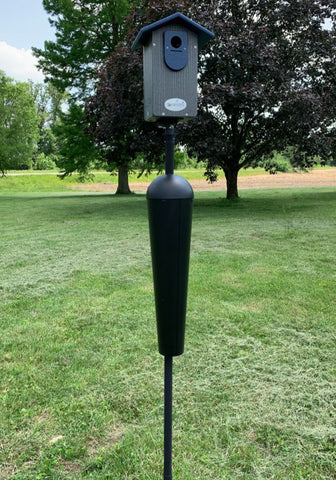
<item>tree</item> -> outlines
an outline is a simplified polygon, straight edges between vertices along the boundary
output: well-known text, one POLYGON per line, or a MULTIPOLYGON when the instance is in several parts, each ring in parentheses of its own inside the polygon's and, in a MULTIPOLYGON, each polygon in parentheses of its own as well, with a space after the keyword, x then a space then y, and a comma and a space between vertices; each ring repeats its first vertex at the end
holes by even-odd
POLYGON ((87 132, 87 123, 84 114, 83 107, 74 101, 71 101, 67 112, 60 114, 60 121, 55 124, 54 130, 58 139, 58 153, 57 166, 63 170, 63 177, 71 174, 76 171, 79 173, 81 178, 84 179, 88 177, 90 167, 100 158, 100 153, 94 144, 93 137, 87 132))
MULTIPOLYGON (((329 31, 323 25, 326 19, 335 20, 336 1, 300 0, 293 2, 282 0, 225 0, 173 1, 168 7, 157 0, 147 0, 132 10, 128 24, 132 26, 125 40, 107 62, 100 80, 96 100, 90 99, 90 115, 94 110, 93 135, 106 145, 108 141, 127 145, 131 134, 132 144, 138 139, 137 130, 153 132, 151 128, 141 130, 142 106, 138 101, 142 97, 141 56, 129 51, 129 46, 140 28, 178 10, 215 32, 216 37, 200 56, 200 105, 198 118, 190 122, 183 122, 178 126, 179 137, 200 160, 207 163, 206 175, 211 182, 217 179, 216 169, 223 168, 227 183, 227 198, 238 197, 237 177, 240 169, 258 164, 261 159, 271 158, 275 152, 291 152, 293 163, 297 166, 311 166, 319 158, 326 161, 335 149, 335 23, 329 31), (127 98, 132 99, 127 107, 127 98)), ((147 139, 153 141, 153 133, 147 139)), ((113 144, 114 153, 118 148, 113 144)))
POLYGON ((119 173, 117 193, 131 193, 127 181, 129 169, 140 154, 143 156, 148 170, 156 164, 161 163, 164 146, 162 134, 157 128, 143 120, 142 95, 140 89, 142 74, 140 52, 131 52, 130 44, 118 46, 116 51, 112 53, 101 72, 100 79, 96 94, 89 99, 86 104, 86 117, 89 123, 89 131, 94 136, 96 143, 104 153, 110 170, 118 169, 119 173))
POLYGON ((53 84, 58 90, 63 91, 68 88, 77 89, 77 94, 82 98, 87 96, 87 92, 92 90, 94 82, 97 78, 98 72, 104 60, 114 49, 119 40, 123 37, 125 26, 123 20, 129 9, 129 0, 118 0, 118 2, 107 0, 43 0, 43 5, 46 11, 51 17, 49 21, 56 30, 56 41, 46 41, 43 49, 33 48, 34 54, 39 58, 38 67, 43 70, 47 81, 53 84))
POLYGON ((36 152, 36 156, 41 155, 54 160, 58 153, 57 140, 54 132, 54 128, 56 125, 62 111, 62 108, 65 104, 68 98, 67 92, 61 92, 49 83, 50 84, 35 84, 31 83, 31 90, 33 95, 39 121, 39 136, 38 147, 36 152))
POLYGON ((25 168, 29 168, 32 158, 33 153, 37 146, 38 136, 38 119, 33 97, 28 83, 18 82, 16 83, 0 71, 0 170, 4 176, 6 169, 25 168))
POLYGON ((142 51, 131 51, 131 46, 136 35, 143 26, 154 22, 179 10, 185 10, 191 7, 187 0, 173 0, 167 5, 159 2, 146 0, 135 6, 126 20, 126 24, 131 26, 124 40, 120 42, 106 61, 101 71, 96 93, 87 100, 85 109, 90 131, 98 144, 104 152, 110 169, 119 168, 119 179, 117 193, 131 193, 126 180, 128 171, 140 154, 144 160, 143 169, 151 170, 153 168, 162 166, 163 162, 164 145, 163 130, 156 125, 143 120, 142 61, 142 51))
POLYGON ((223 168, 227 183, 227 198, 238 197, 237 178, 240 169, 255 165, 260 159, 272 156, 275 151, 286 152, 289 146, 296 166, 311 166, 319 156, 323 161, 327 160, 335 147, 335 123, 336 119, 335 80, 336 46, 335 16, 336 0, 312 0, 264 0, 256 2, 251 0, 198 1, 194 3, 195 18, 214 32, 216 36, 201 57, 199 86, 201 91, 199 116, 196 120, 180 126, 180 135, 189 146, 189 151, 197 154, 200 161, 205 161, 207 165, 206 175, 211 182, 216 179, 215 168, 223 168), (324 24, 327 19, 332 20, 332 28, 326 29, 324 24))
MULTIPOLYGON (((33 48, 34 53, 39 59, 38 65, 43 71, 48 82, 61 91, 69 89, 73 97, 77 99, 79 106, 78 111, 67 120, 73 125, 74 120, 79 119, 77 115, 88 95, 94 91, 99 71, 104 61, 110 54, 123 36, 127 26, 123 20, 129 9, 129 0, 118 0, 118 2, 107 0, 43 0, 44 8, 51 17, 49 22, 56 28, 56 41, 46 41, 43 49, 33 48)), ((68 160, 61 159, 61 163, 66 169, 65 174, 70 174, 78 163, 79 145, 72 143, 69 139, 66 143, 69 156, 68 160), (78 159, 75 163, 71 164, 70 159, 78 159), (74 146, 74 152, 70 151, 74 146)), ((80 161, 81 174, 87 175, 90 169, 92 148, 80 161)), ((86 130, 82 130, 79 135, 83 142, 83 153, 87 152, 85 148, 89 143, 92 147, 91 138, 85 138, 86 130)), ((85 122, 81 121, 77 124, 77 128, 83 128, 85 122)), ((62 141, 64 145, 64 135, 65 129, 62 134, 62 141)), ((120 175, 124 174, 121 170, 120 175)))

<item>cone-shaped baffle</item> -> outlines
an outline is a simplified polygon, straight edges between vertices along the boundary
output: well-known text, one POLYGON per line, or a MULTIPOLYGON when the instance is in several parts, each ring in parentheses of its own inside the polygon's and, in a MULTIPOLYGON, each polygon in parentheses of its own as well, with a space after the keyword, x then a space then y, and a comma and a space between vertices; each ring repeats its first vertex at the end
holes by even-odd
POLYGON ((174 356, 182 354, 184 350, 185 322, 186 313, 188 278, 190 245, 192 214, 193 191, 189 183, 182 177, 173 174, 160 176, 152 182, 148 189, 147 194, 150 234, 157 323, 159 351, 162 355, 174 356))

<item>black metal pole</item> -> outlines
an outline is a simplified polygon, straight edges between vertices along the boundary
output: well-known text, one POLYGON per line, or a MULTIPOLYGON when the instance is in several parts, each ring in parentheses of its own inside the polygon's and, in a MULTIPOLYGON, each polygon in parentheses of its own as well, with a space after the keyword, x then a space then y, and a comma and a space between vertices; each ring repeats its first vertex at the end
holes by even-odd
POLYGON ((172 418, 173 396, 173 356, 165 356, 164 388, 164 480, 172 480, 172 418))
MULTIPOLYGON (((164 380, 164 476, 164 480, 172 480, 172 421, 173 399, 173 357, 165 355, 164 380)), ((174 164, 175 138, 175 129, 174 124, 166 124, 165 137, 165 171, 166 175, 174 174, 174 164)))
POLYGON ((174 172, 174 160, 175 138, 175 129, 173 124, 168 124, 166 125, 165 136, 165 143, 166 153, 165 162, 166 160, 165 167, 165 172, 168 176, 168 174, 173 174, 174 172))

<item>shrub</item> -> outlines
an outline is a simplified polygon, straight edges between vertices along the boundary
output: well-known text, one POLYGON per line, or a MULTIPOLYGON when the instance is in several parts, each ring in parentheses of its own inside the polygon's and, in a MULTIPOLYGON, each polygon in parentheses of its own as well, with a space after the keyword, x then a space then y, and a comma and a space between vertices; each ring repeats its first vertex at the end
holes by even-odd
POLYGON ((275 174, 278 172, 288 172, 291 168, 290 160, 287 158, 279 154, 275 153, 272 157, 266 157, 261 160, 258 165, 259 166, 263 168, 271 174, 275 174))
POLYGON ((10 165, 10 170, 30 170, 32 167, 32 162, 30 159, 22 158, 13 158, 10 165))
POLYGON ((54 160, 54 156, 53 155, 47 156, 43 153, 42 153, 37 156, 33 166, 34 170, 52 170, 56 168, 56 164, 54 160))

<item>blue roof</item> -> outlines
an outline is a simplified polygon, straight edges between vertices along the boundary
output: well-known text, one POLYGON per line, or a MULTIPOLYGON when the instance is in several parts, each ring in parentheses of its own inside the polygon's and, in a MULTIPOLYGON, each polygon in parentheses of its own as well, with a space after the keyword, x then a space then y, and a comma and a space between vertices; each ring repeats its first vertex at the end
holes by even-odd
POLYGON ((181 13, 178 12, 151 24, 141 29, 132 45, 133 50, 142 46, 146 44, 152 32, 166 25, 173 23, 182 25, 186 27, 195 32, 198 36, 198 46, 200 50, 208 41, 214 37, 214 33, 213 33, 200 25, 187 17, 181 13))

